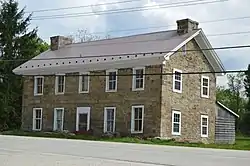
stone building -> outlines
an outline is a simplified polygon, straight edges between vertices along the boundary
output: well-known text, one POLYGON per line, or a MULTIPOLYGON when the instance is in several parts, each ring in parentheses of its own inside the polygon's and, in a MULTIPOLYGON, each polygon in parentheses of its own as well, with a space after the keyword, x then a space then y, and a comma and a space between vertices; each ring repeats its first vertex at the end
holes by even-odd
POLYGON ((173 30, 156 32, 116 38, 78 43, 72 43, 71 39, 60 36, 51 37, 51 48, 13 70, 13 72, 24 77, 24 82, 22 120, 22 129, 27 130, 41 131, 58 130, 68 130, 72 132, 85 132, 92 131, 96 136, 106 132, 118 132, 124 135, 141 135, 153 137, 174 138, 179 140, 200 141, 210 143, 215 141, 216 111, 216 78, 223 74, 214 72, 223 72, 224 68, 216 53, 212 48, 202 29, 198 28, 198 23, 189 19, 177 20, 177 28, 173 30), (209 72, 205 73, 187 74, 190 72, 209 72))

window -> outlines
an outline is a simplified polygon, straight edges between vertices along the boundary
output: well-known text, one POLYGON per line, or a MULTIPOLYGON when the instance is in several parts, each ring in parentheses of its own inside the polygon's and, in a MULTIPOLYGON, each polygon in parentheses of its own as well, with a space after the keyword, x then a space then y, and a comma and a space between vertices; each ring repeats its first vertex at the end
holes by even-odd
POLYGON ((172 135, 181 135, 181 112, 177 111, 173 111, 172 114, 172 135))
POLYGON ((42 108, 33 108, 33 130, 37 131, 41 131, 42 129, 42 108))
POLYGON ((34 95, 42 95, 43 93, 44 78, 43 76, 37 76, 35 77, 34 78, 34 95))
POLYGON ((88 93, 89 91, 89 73, 81 73, 81 76, 79 78, 79 93, 88 93))
POLYGON ((56 75, 55 86, 56 86, 55 89, 55 93, 58 94, 64 94, 65 88, 65 75, 58 75, 57 77, 56 75))
POLYGON ((201 137, 208 137, 208 116, 204 115, 201 115, 201 137))
POLYGON ((174 69, 173 72, 174 73, 173 76, 173 91, 176 92, 181 93, 182 91, 182 74, 181 76, 182 71, 177 69, 174 69))
POLYGON ((117 70, 110 70, 106 71, 106 92, 116 92, 117 90, 117 70))
POLYGON ((136 91, 137 90, 144 90, 144 86, 145 82, 144 84, 145 76, 145 69, 144 67, 142 68, 133 68, 133 79, 132 86, 132 90, 136 91))
POLYGON ((54 131, 63 131, 64 116, 64 108, 55 108, 54 111, 54 131))
POLYGON ((205 76, 202 76, 201 81, 201 96, 207 98, 209 98, 209 77, 205 76))
POLYGON ((132 110, 131 123, 131 133, 143 133, 143 129, 144 113, 144 106, 132 106, 132 110))
POLYGON ((116 108, 114 107, 105 107, 104 112, 104 132, 115 132, 115 116, 116 108))

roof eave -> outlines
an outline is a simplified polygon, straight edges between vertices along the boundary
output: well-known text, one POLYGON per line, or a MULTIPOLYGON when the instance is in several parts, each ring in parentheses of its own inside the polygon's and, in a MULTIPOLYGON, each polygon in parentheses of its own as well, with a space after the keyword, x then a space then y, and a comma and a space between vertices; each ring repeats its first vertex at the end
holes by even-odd
POLYGON ((164 60, 163 54, 159 54, 159 55, 151 57, 134 59, 132 60, 122 60, 114 62, 107 62, 97 63, 83 64, 85 65, 79 64, 75 65, 77 64, 59 66, 55 66, 43 68, 35 68, 31 69, 21 68, 17 68, 13 70, 15 74, 20 75, 52 75, 62 73, 62 74, 69 73, 83 72, 90 71, 104 70, 113 69, 129 68, 145 66, 156 65, 162 64, 164 60))
POLYGON ((229 112, 235 116, 239 118, 239 115, 237 114, 233 111, 228 108, 224 105, 218 101, 216 101, 217 104, 229 112))
POLYGON ((202 51, 211 65, 212 65, 213 69, 216 73, 217 76, 223 76, 225 73, 225 68, 222 63, 217 54, 212 48, 212 47, 209 41, 203 31, 201 30, 199 34, 194 38, 201 49, 210 49, 208 50, 202 50, 202 51))
POLYGON ((198 35, 199 35, 199 34, 201 30, 198 30, 198 31, 189 37, 181 43, 174 48, 174 49, 167 53, 164 57, 166 60, 169 60, 170 56, 172 55, 181 48, 187 43, 191 40, 198 35))

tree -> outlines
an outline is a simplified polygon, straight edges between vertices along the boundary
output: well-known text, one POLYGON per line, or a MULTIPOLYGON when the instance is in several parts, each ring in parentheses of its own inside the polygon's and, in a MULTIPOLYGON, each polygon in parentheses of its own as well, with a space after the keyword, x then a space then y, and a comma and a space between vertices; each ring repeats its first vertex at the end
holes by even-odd
POLYGON ((216 96, 217 100, 219 101, 232 110, 236 113, 240 115, 240 118, 236 120, 236 128, 238 132, 240 129, 240 124, 242 120, 243 117, 241 116, 245 111, 245 107, 246 101, 244 97, 244 82, 243 84, 244 78, 244 73, 239 73, 237 74, 231 74, 227 75, 228 81, 228 88, 222 87, 217 87, 217 91, 216 96))
POLYGON ((37 36, 37 28, 33 29, 29 31, 28 27, 30 24, 31 18, 31 14, 24 19, 24 8, 19 10, 18 6, 18 2, 14 0, 1 1, 0 16, 0 49, 1 53, 0 62, 0 74, 1 78, 0 87, 0 130, 12 128, 18 128, 21 123, 22 97, 22 78, 14 74, 12 70, 24 62, 25 61, 19 61, 16 59, 26 59, 28 60, 39 53, 39 52, 47 49, 47 45, 37 36), (7 60, 14 60, 12 61, 5 61, 7 60))
POLYGON ((247 98, 246 111, 244 114, 243 123, 244 129, 243 129, 245 133, 250 134, 250 64, 248 65, 248 69, 245 73, 244 85, 245 87, 245 93, 247 98))
POLYGON ((106 39, 110 38, 110 35, 106 35, 102 37, 100 36, 91 34, 87 29, 79 29, 76 33, 75 35, 72 35, 68 37, 72 38, 74 43, 79 42, 93 41, 95 40, 106 39))

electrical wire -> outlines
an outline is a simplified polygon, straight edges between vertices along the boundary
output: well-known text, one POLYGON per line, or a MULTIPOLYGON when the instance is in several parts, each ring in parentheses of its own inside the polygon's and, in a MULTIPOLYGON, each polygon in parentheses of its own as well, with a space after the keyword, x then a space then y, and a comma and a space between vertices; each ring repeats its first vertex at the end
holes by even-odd
POLYGON ((126 1, 121 1, 111 2, 105 3, 95 4, 80 6, 74 6, 68 7, 56 8, 46 9, 36 10, 24 12, 27 13, 32 13, 47 12, 53 11, 66 10, 73 9, 84 8, 96 6, 110 5, 121 4, 125 3, 138 2, 142 0, 124 0, 126 1))
POLYGON ((115 57, 130 56, 132 54, 136 56, 138 55, 155 54, 173 53, 180 52, 194 52, 198 51, 215 50, 220 50, 233 49, 250 48, 250 45, 241 45, 237 46, 231 46, 219 47, 211 48, 201 49, 197 49, 181 50, 174 51, 170 50, 169 51, 153 52, 140 52, 134 53, 116 54, 106 54, 94 56, 84 56, 66 57, 49 58, 45 58, 27 59, 6 59, 2 58, 1 60, 2 62, 7 61, 24 61, 28 60, 32 61, 49 60, 66 59, 66 60, 71 59, 78 59, 95 58, 100 58, 111 57, 115 57))
MULTIPOLYGON (((44 16, 40 16, 32 17, 32 20, 43 20, 50 19, 65 18, 80 17, 96 15, 102 15, 113 14, 122 13, 133 12, 149 10, 154 9, 162 9, 176 7, 183 7, 195 5, 206 4, 216 3, 220 2, 229 1, 227 0, 214 0, 214 1, 195 3, 185 4, 181 3, 175 3, 158 5, 154 5, 146 7, 135 7, 122 9, 106 10, 108 11, 92 12, 76 13, 64 14, 56 15, 44 16), (180 5, 172 6, 168 6, 172 4, 178 4, 180 5), (153 8, 154 7, 156 8, 153 8)), ((191 2, 206 1, 204 0, 197 0, 193 1, 188 1, 185 3, 191 2)))
MULTIPOLYGON (((242 31, 240 32, 233 32, 225 33, 211 34, 205 35, 207 36, 214 37, 232 35, 249 34, 250 32, 250 31, 242 31)), ((159 40, 160 42, 160 39, 152 39, 150 40, 146 40, 148 41, 143 40, 139 40, 126 42, 122 42, 122 44, 129 43, 146 42, 153 41, 157 41, 159 40)), ((114 43, 102 44, 89 44, 85 46, 80 46, 83 47, 93 46, 108 45, 117 44, 115 41, 114 43)), ((131 37, 129 36, 120 36, 122 37, 117 37, 105 39, 99 39, 102 40, 111 40, 121 38, 131 37)), ((149 34, 164 32, 165 31, 155 31, 157 32, 152 32, 141 34, 130 35, 133 36, 149 34)), ((174 40, 180 40, 176 38, 171 38, 169 39, 161 39, 162 41, 165 40, 163 41, 174 40)), ((73 43, 72 47, 77 47, 77 44, 82 44, 87 42, 78 42, 80 43, 73 43)), ((94 43, 100 41, 98 40, 94 40, 90 41, 87 41, 90 43, 94 43)), ((197 36, 196 38, 202 38, 197 36)), ((165 32, 168 33, 168 31, 165 32)))
MULTIPOLYGON (((177 25, 175 24, 171 24, 173 25, 163 26, 164 25, 160 26, 156 26, 144 27, 136 28, 115 30, 102 31, 91 33, 92 34, 104 34, 116 32, 120 32, 133 31, 142 30, 149 29, 164 28, 174 27, 177 25)), ((203 21, 198 22, 204 24, 207 23, 212 23, 216 22, 229 21, 234 20, 249 19, 250 17, 250 16, 243 16, 239 17, 235 17, 227 18, 219 19, 204 21, 203 21)))
MULTIPOLYGON (((116 74, 116 76, 135 76, 140 75, 151 76, 158 75, 162 76, 169 75, 191 75, 208 74, 218 74, 223 73, 221 74, 232 73, 240 73, 247 72, 247 70, 228 70, 226 71, 215 71, 193 72, 189 72, 175 73, 170 73, 172 72, 166 73, 152 73, 136 74, 116 74)), ((66 74, 63 76, 67 77, 84 76, 88 76, 92 77, 94 76, 98 77, 103 76, 111 76, 107 74, 79 74, 73 73, 75 74, 69 73, 71 74, 66 74)), ((29 76, 33 77, 34 76, 56 76, 56 74, 48 74, 42 75, 44 74, 29 75, 25 75, 25 74, 21 76, 29 76)))

